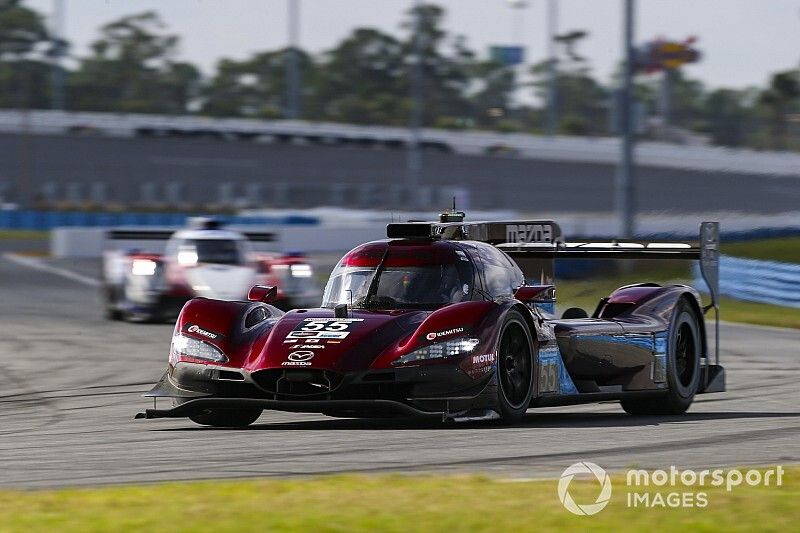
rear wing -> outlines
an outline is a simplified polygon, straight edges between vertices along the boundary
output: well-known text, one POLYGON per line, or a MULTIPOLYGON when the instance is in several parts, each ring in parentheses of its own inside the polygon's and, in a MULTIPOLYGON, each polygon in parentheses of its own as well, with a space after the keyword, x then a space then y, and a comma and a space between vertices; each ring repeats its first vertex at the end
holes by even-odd
MULTIPOLYGON (((114 229, 106 231, 106 240, 117 241, 162 241, 169 240, 175 232, 183 228, 170 229, 162 228, 155 229, 144 228, 140 229, 114 229)), ((252 242, 273 242, 277 240, 275 233, 263 232, 258 232, 236 231, 252 242)))
POLYGON ((506 242, 494 244, 518 262, 527 276, 552 279, 554 270, 553 266, 555 259, 604 259, 637 260, 655 259, 668 260, 699 260, 700 270, 711 298, 711 306, 718 310, 719 300, 719 222, 702 222, 700 226, 698 241, 690 242, 662 241, 654 242, 635 240, 616 240, 609 242, 570 242, 540 243, 506 242))

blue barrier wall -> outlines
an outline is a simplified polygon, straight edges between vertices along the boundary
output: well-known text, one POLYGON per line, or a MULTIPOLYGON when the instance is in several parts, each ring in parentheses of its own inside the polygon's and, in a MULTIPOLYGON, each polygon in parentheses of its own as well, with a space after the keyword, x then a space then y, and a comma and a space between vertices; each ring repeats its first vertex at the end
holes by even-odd
MULTIPOLYGON (((179 213, 147 213, 125 212, 116 213, 55 211, 9 210, 11 211, 0 211, 0 229, 48 230, 58 227, 92 227, 123 226, 182 226, 186 224, 188 218, 207 215, 179 213)), ((229 225, 262 225, 269 224, 312 225, 319 222, 316 218, 304 216, 264 217, 218 216, 211 216, 229 225)))
MULTIPOLYGON (((720 294, 739 300, 772 304, 796 308, 800 308, 800 264, 756 260, 739 258, 727 256, 720 256, 720 294)), ((694 270, 695 283, 698 287, 704 286, 699 274, 699 267, 694 270)))

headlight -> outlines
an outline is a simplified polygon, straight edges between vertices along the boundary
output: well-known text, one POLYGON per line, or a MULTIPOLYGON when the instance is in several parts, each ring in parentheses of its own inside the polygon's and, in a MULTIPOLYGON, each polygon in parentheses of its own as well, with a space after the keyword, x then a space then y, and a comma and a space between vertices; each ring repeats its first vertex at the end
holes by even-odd
POLYGON ((148 259, 134 259, 131 268, 131 272, 133 275, 150 276, 154 275, 156 271, 157 265, 155 261, 148 259))
POLYGON ((206 360, 219 363, 227 362, 228 358, 216 347, 204 341, 179 334, 175 334, 172 339, 171 351, 175 355, 181 355, 197 359, 206 360))
POLYGON ((479 343, 479 339, 462 337, 460 338, 432 344, 418 349, 395 360, 392 364, 403 364, 417 361, 435 359, 465 355, 471 353, 479 343))
POLYGON ((290 272, 293 277, 303 278, 307 277, 311 277, 313 274, 311 266, 307 264, 295 264, 290 266, 290 272))
POLYGON ((195 266, 198 262, 198 255, 196 251, 192 250, 180 250, 177 255, 177 262, 182 266, 186 267, 195 266))

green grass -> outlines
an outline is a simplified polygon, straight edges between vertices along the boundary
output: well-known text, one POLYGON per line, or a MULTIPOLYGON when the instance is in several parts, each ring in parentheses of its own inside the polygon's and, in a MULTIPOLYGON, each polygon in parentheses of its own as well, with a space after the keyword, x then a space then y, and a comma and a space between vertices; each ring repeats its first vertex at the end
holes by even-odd
POLYGON ((800 237, 783 237, 752 241, 735 242, 727 244, 723 242, 720 250, 723 254, 746 258, 765 260, 770 260, 794 263, 800 263, 800 237))
MULTIPOLYGON (((767 304, 741 301, 722 297, 720 304, 720 318, 726 321, 780 327, 795 328, 800 329, 800 309, 767 304)), ((713 313, 707 316, 712 317, 713 313)))
POLYGON ((690 283, 691 276, 689 270, 684 266, 674 266, 662 264, 643 268, 637 268, 629 274, 610 274, 595 278, 574 280, 556 280, 556 293, 559 310, 574 306, 582 307, 591 315, 601 298, 605 297, 618 288, 625 285, 649 281, 665 284, 670 283, 690 283))
POLYGON ((0 240, 43 240, 49 238, 49 231, 23 230, 0 230, 0 240))
MULTIPOLYGON (((41 532, 169 531, 259 532, 268 531, 393 531, 397 532, 454 531, 697 531, 792 531, 800 519, 800 468, 786 468, 782 487, 740 486, 727 493, 725 488, 666 488, 659 493, 694 491, 707 493, 708 506, 701 508, 629 508, 624 475, 614 476, 612 498, 607 507, 595 516, 574 516, 564 509, 557 498, 557 480, 541 480, 510 483, 481 476, 337 476, 306 479, 191 482, 48 491, 0 491, 0 531, 41 532)), ((597 494, 597 482, 574 479, 569 492, 578 503, 592 503, 597 494)))

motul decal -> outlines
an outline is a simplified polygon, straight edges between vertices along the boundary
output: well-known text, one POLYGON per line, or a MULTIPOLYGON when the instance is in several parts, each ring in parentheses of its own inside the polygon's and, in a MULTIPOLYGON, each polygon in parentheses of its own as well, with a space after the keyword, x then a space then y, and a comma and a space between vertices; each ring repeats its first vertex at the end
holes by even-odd
POLYGON ((477 355, 472 357, 472 364, 487 364, 494 363, 495 359, 495 354, 484 354, 482 355, 477 355))

